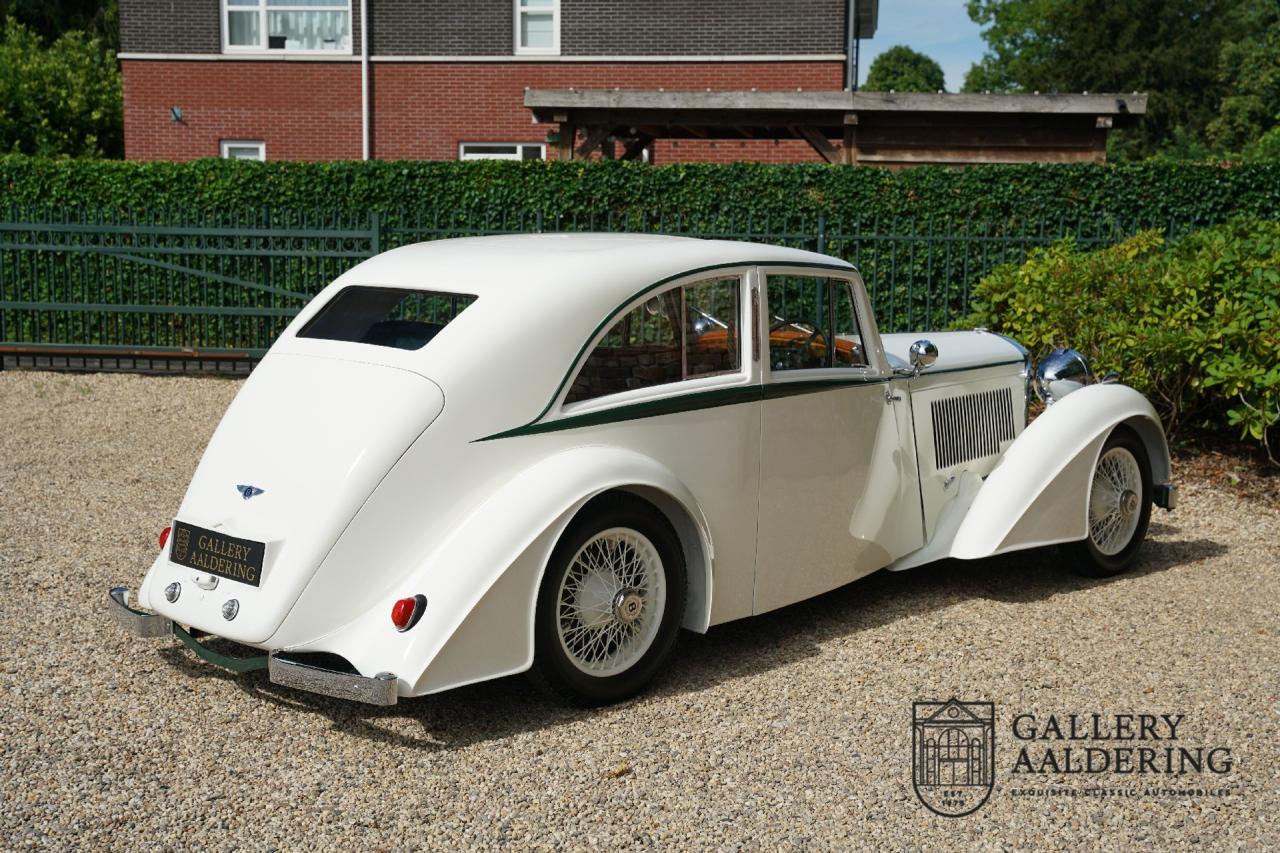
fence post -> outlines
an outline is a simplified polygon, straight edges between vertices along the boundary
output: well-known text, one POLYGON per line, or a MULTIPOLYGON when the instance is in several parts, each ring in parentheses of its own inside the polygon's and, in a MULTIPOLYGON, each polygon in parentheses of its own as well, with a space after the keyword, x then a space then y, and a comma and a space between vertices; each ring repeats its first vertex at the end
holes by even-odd
POLYGON ((820 213, 818 217, 817 226, 817 236, 816 251, 820 254, 826 254, 826 218, 825 213, 820 213))
POLYGON ((381 253, 381 227, 380 214, 376 211, 371 213, 370 218, 370 257, 375 256, 381 253))

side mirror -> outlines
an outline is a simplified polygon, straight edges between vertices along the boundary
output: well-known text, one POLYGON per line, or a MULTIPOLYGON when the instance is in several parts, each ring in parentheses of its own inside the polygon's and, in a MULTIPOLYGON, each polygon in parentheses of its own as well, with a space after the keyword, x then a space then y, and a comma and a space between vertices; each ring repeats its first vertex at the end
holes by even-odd
POLYGON ((909 361, 917 375, 924 369, 934 364, 938 356, 938 350, 935 344, 925 338, 914 342, 909 349, 909 361))

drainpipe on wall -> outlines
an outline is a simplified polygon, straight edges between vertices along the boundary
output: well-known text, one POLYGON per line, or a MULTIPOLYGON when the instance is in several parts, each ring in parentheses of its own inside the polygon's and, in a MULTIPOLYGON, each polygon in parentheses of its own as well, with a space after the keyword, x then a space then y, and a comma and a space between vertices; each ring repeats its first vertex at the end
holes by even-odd
POLYGON ((370 34, 367 25, 367 0, 360 1, 361 49, 361 104, 362 160, 370 160, 370 115, 369 92, 369 48, 370 34))
POLYGON ((845 91, 856 91, 857 87, 858 63, 857 26, 858 0, 848 0, 847 9, 845 91))

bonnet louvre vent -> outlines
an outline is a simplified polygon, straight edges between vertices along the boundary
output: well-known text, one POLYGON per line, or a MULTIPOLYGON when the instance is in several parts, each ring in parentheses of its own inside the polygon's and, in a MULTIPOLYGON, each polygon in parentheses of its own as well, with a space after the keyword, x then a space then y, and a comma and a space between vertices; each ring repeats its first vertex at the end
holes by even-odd
POLYGON ((1004 388, 968 394, 931 402, 931 415, 936 469, 941 470, 963 462, 999 454, 1001 442, 1010 441, 1015 437, 1012 389, 1004 388))

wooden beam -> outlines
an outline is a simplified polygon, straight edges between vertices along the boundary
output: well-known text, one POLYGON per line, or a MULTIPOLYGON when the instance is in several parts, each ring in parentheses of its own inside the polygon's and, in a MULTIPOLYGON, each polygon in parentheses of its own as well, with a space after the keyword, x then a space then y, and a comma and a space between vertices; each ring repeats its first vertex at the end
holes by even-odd
POLYGON ((585 158, 589 156, 592 151, 603 143, 609 135, 611 130, 611 126, 597 126, 586 131, 585 140, 581 143, 576 150, 576 155, 581 158, 585 158))
POLYGON ((841 155, 823 134, 811 127, 805 126, 797 126, 792 130, 805 139, 829 164, 840 164, 842 159, 841 155))

